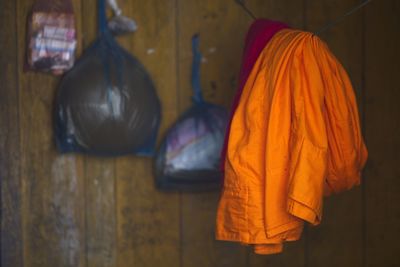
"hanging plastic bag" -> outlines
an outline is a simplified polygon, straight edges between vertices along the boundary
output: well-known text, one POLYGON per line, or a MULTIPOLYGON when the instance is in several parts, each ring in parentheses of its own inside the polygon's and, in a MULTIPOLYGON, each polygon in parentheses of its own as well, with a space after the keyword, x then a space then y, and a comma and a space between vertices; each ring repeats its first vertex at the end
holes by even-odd
POLYGON ((74 64, 75 54, 77 44, 74 14, 71 0, 37 0, 34 5, 28 22, 28 36, 27 69, 39 71, 50 72, 54 74, 59 75, 71 68, 74 64))
POLYGON ((204 101, 201 91, 200 82, 200 74, 201 54, 199 51, 199 38, 196 34, 192 40, 193 57, 192 76, 192 85, 194 93, 193 100, 194 104, 183 115, 168 132, 157 154, 156 161, 156 186, 161 189, 184 190, 192 191, 216 189, 220 188, 222 175, 219 166, 220 154, 228 118, 228 113, 225 108, 204 101))
POLYGON ((122 11, 119 7, 117 1, 118 0, 107 0, 108 5, 112 8, 114 15, 108 22, 108 26, 113 35, 121 35, 135 32, 137 29, 137 25, 135 21, 134 20, 122 15, 122 11))
POLYGON ((140 62, 121 47, 118 44, 109 31, 105 14, 105 0, 99 0, 99 37, 84 53, 82 57, 78 60, 74 68, 63 77, 56 100, 55 123, 56 138, 58 149, 62 152, 80 152, 108 156, 114 156, 127 154, 150 155, 154 154, 154 148, 160 121, 160 104, 152 80, 140 62))

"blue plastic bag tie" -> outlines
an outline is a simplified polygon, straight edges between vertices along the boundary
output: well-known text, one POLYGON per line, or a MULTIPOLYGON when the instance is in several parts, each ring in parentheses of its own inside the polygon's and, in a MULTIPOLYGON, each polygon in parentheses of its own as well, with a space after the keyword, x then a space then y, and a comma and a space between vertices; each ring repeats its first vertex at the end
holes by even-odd
POLYGON ((197 34, 192 37, 192 53, 193 55, 192 68, 191 85, 192 83, 193 94, 192 99, 194 102, 199 104, 204 102, 204 99, 202 93, 200 75, 200 69, 201 65, 202 55, 199 49, 199 35, 197 34))

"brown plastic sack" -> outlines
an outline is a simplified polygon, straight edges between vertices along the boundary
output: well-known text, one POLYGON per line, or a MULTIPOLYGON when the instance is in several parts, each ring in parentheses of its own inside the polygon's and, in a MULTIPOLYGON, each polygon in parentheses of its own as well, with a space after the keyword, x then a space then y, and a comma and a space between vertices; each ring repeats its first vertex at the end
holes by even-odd
POLYGON ((75 152, 101 156, 117 156, 130 154, 146 156, 153 156, 157 134, 161 118, 161 108, 159 99, 154 85, 149 74, 140 61, 120 46, 111 33, 107 25, 104 0, 99 0, 99 36, 90 47, 86 49, 75 65, 73 69, 64 75, 61 81, 55 104, 55 130, 57 146, 60 152, 65 153, 75 152))

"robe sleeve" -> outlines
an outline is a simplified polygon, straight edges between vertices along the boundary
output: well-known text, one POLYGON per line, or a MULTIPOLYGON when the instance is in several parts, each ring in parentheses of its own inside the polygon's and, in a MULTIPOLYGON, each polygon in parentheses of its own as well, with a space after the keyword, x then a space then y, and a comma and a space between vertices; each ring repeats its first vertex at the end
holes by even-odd
POLYGON ((322 214, 324 183, 327 169, 328 147, 328 142, 327 129, 325 123, 325 112, 324 99, 326 90, 325 85, 325 75, 319 63, 318 54, 320 40, 310 33, 305 39, 301 47, 299 47, 294 56, 290 75, 292 96, 292 131, 290 143, 289 185, 288 190, 287 211, 293 215, 315 225, 320 223, 322 214))

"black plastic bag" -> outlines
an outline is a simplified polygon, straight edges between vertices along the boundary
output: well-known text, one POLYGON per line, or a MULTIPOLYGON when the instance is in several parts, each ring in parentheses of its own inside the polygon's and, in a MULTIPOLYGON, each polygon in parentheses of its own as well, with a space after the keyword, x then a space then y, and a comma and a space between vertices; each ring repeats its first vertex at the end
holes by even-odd
POLYGON ((84 53, 82 57, 78 60, 74 68, 64 76, 61 82, 56 102, 55 123, 56 138, 58 149, 62 152, 81 152, 105 156, 114 156, 127 154, 150 155, 154 154, 154 148, 160 121, 160 103, 153 84, 147 72, 140 62, 119 46, 107 27, 105 12, 105 0, 99 0, 99 38, 84 53))
POLYGON ((201 54, 199 51, 199 38, 196 34, 192 39, 193 51, 192 86, 194 91, 193 102, 193 106, 186 111, 183 115, 168 132, 157 154, 156 161, 156 184, 158 188, 163 189, 195 191, 200 191, 220 188, 222 180, 222 173, 219 168, 221 151, 228 119, 228 113, 226 109, 220 106, 214 105, 205 101, 202 96, 200 84, 200 74, 201 54))

